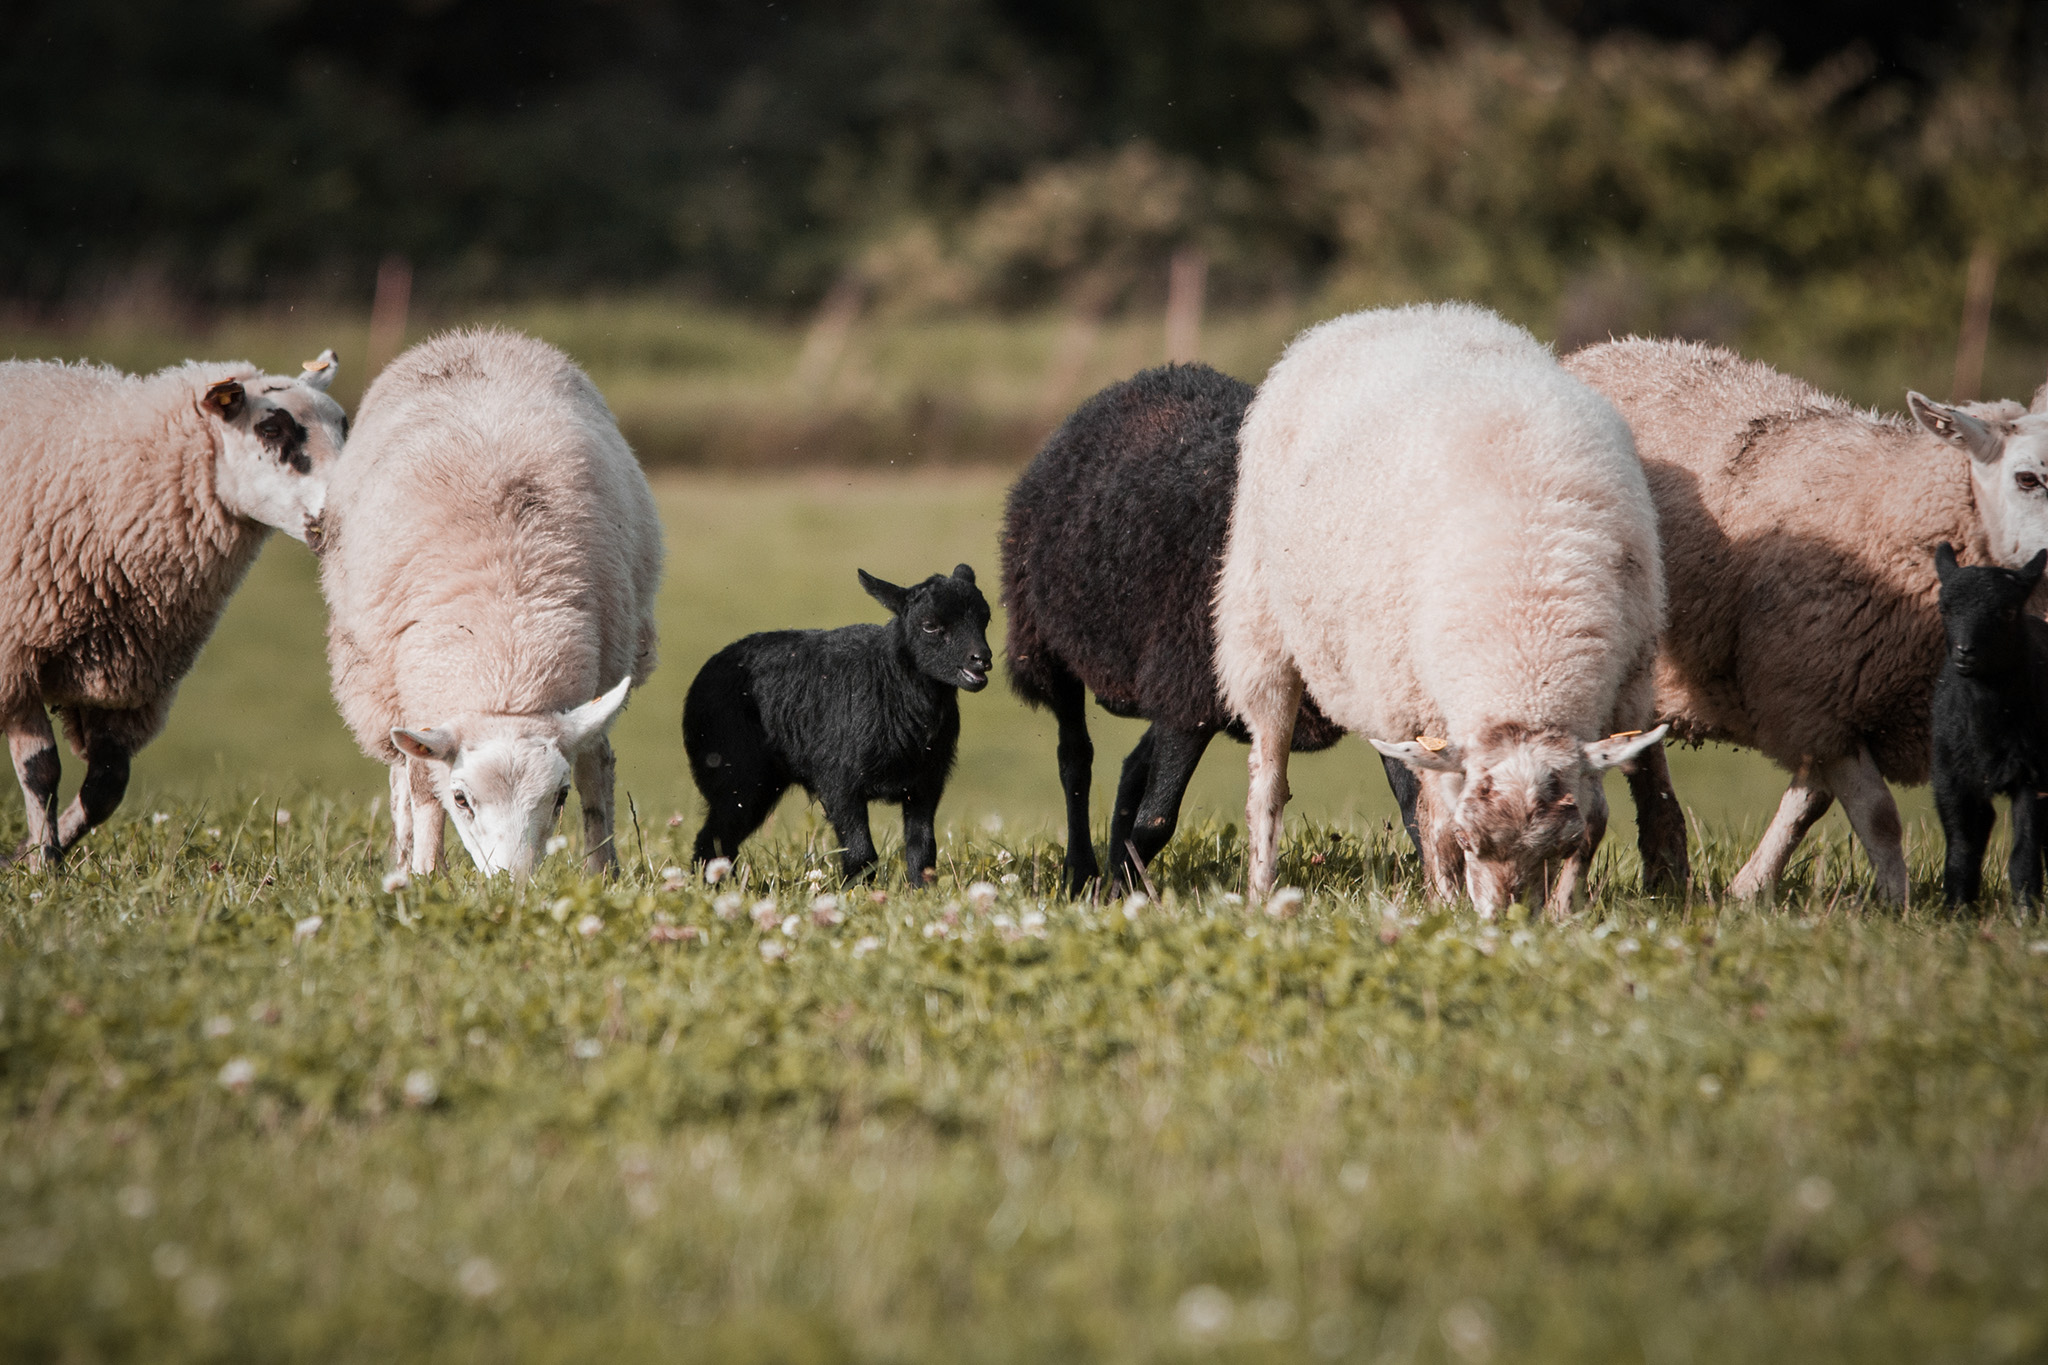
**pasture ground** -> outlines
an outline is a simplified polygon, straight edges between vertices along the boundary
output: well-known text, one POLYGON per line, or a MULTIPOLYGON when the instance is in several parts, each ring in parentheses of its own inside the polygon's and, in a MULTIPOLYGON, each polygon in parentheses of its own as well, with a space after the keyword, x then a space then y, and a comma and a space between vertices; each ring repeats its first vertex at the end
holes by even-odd
MULTIPOLYGON (((1376 769, 1355 741, 1299 764, 1282 877, 1308 893, 1286 920, 1240 905, 1242 749, 1218 744, 1143 907, 1060 899, 1051 728, 997 688, 964 700, 965 734, 935 889, 836 887, 829 829, 793 798, 723 886, 663 885, 695 826, 675 717, 695 665, 744 630, 873 618, 852 567, 908 578, 969 560, 993 586, 998 478, 663 480, 671 552, 662 669, 621 722, 622 785, 638 812, 615 884, 584 882, 557 856, 526 889, 479 885, 465 864, 433 883, 385 892, 380 772, 358 755, 327 701, 311 560, 294 544, 272 546, 197 669, 119 816, 60 877, 0 869, 0 1359, 413 1359, 1714 1361, 2027 1359, 2048 1349, 2048 931, 1999 902, 1960 922, 1937 915, 1939 841, 1913 818, 1914 910, 1866 908, 1867 869, 1831 816, 1770 909, 1715 904, 1780 787, 1769 767, 1729 752, 1675 753, 1676 781, 1698 824, 1699 897, 1638 898, 1626 818, 1616 820, 1587 912, 1561 927, 1424 907, 1376 769)), ((1098 717, 1098 812, 1136 729, 1098 717)), ((876 811, 887 859, 901 852, 892 816, 876 811)))

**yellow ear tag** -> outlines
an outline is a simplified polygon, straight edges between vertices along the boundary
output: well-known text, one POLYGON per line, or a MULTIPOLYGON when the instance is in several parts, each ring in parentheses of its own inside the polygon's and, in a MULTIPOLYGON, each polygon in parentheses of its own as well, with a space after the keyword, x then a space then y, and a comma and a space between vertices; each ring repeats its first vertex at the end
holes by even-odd
POLYGON ((1433 753, 1442 751, 1448 747, 1448 740, 1428 735, 1418 735, 1416 741, 1427 750, 1433 753))
POLYGON ((316 359, 302 362, 302 370, 311 373, 316 373, 327 368, 331 362, 324 359, 316 359))
POLYGON ((1607 738, 1612 739, 1630 738, 1642 735, 1645 731, 1638 729, 1614 733, 1607 738))

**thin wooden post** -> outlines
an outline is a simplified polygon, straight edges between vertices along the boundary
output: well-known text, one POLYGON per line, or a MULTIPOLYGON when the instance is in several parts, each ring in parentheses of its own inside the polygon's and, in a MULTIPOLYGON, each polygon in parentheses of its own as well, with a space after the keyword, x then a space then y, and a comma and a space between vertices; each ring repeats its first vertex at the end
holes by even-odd
POLYGON ((793 374, 793 386, 798 400, 811 401, 820 398, 836 370, 865 301, 865 288, 857 276, 849 273, 836 282, 823 299, 806 337, 793 374))
POLYGON ((406 329, 412 280, 412 270, 408 260, 400 254, 391 254, 382 259, 377 272, 365 359, 365 383, 375 377, 402 349, 406 329))
POLYGON ((1988 239, 1979 241, 1968 262, 1963 312, 1950 401, 1956 403, 1975 401, 1980 394, 1987 349, 1995 284, 2000 262, 1995 246, 1988 239))
POLYGON ((1200 336, 1206 289, 1207 256, 1199 247, 1185 246, 1175 251, 1170 261, 1165 322, 1166 357, 1168 361, 1192 363, 1200 357, 1200 336))

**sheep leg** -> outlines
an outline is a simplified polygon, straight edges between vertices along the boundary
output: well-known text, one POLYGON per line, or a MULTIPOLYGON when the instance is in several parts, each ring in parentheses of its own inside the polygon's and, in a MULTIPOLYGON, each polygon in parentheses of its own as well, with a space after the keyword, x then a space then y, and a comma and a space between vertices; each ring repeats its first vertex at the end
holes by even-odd
POLYGON ((1402 823, 1418 856, 1422 857, 1423 844, 1417 811, 1421 788, 1420 779, 1403 761, 1384 755, 1379 755, 1391 792, 1399 807, 1402 823))
POLYGON ((1854 754, 1827 762, 1822 769, 1823 778, 1841 802, 1856 835, 1863 844, 1874 868, 1879 899, 1903 907, 1909 902, 1909 880, 1903 845, 1903 827, 1894 799, 1866 748, 1859 747, 1854 754))
POLYGON ((1122 883, 1133 888, 1141 883, 1143 872, 1173 835, 1186 788, 1216 731, 1207 728, 1185 731, 1153 727, 1146 738, 1153 743, 1142 800, 1134 802, 1135 810, 1126 815, 1124 792, 1119 791, 1118 822, 1123 826, 1123 838, 1116 840, 1113 826, 1112 866, 1122 883))
POLYGON ((445 829, 444 814, 438 795, 433 789, 427 763, 421 760, 408 758, 411 830, 411 872, 416 875, 429 875, 438 870, 442 858, 445 829))
POLYGON ((574 768, 574 778, 582 813, 586 874, 603 874, 616 868, 615 833, 615 755, 608 739, 601 737, 578 753, 574 768))
POLYGON ((390 811, 393 825, 392 866, 396 869, 405 869, 409 864, 413 832, 409 760, 402 758, 389 767, 390 811))
POLYGON ((58 791, 61 774, 61 760, 49 718, 40 705, 33 705, 6 725, 13 767, 24 795, 27 814, 27 837, 14 856, 44 867, 55 867, 63 851, 58 835, 58 791))
POLYGON ((1448 778, 1437 774, 1417 774, 1418 784, 1416 810, 1425 892, 1434 902, 1456 901, 1466 891, 1463 853, 1456 841, 1454 828, 1449 817, 1452 804, 1444 799, 1441 788, 1448 778))
POLYGON ((1078 897, 1101 872, 1092 844, 1089 816, 1089 802, 1092 773, 1093 746, 1088 733, 1085 710, 1086 696, 1080 681, 1070 672, 1058 667, 1051 678, 1050 700, 1058 725, 1057 760, 1066 808, 1068 829, 1065 865, 1068 895, 1078 897))
MULTIPOLYGON (((819 792, 821 803, 840 843, 842 876, 845 881, 852 882, 864 876, 875 864, 877 856, 872 838, 867 800, 854 795, 849 783, 846 787, 819 792)), ((906 851, 908 855, 909 821, 906 804, 906 851)))
POLYGON ((1144 864, 1131 867, 1132 855, 1128 848, 1140 809, 1153 778, 1160 726, 1150 725, 1124 762, 1113 807, 1109 833, 1109 861, 1113 879, 1120 884, 1134 886, 1140 884, 1138 874, 1144 864))
POLYGON ((915 793, 903 803, 906 875, 911 886, 922 887, 936 880, 936 814, 941 788, 915 793))
POLYGON ((1835 797, 1816 776, 1812 759, 1802 761, 1760 843, 1728 887, 1729 894, 1738 899, 1754 899, 1773 892, 1790 857, 1812 826, 1825 814, 1835 797))
POLYGON ((1247 819, 1249 851, 1248 885, 1251 895, 1262 898, 1272 893, 1277 877, 1277 864, 1284 807, 1290 796, 1286 777, 1292 737, 1305 683, 1291 664, 1279 662, 1264 685, 1253 693, 1243 717, 1251 733, 1247 819))
POLYGON ((59 822, 58 839, 60 849, 67 850, 88 832, 109 818, 125 795, 131 772, 131 751, 127 743, 101 731, 88 731, 85 753, 87 768, 81 787, 59 822))
POLYGON ((2008 872, 2012 895, 2016 903, 2030 909, 2041 902, 2043 858, 2040 834, 2040 798, 2030 785, 2015 793, 2010 804, 2011 844, 2008 872))
POLYGON ((1581 848, 1564 859, 1551 886, 1544 908, 1547 919, 1553 923, 1562 923, 1582 910, 1585 900, 1585 887, 1593 857, 1605 835, 1606 823, 1604 814, 1589 823, 1587 840, 1581 848))
POLYGON ((1623 768, 1636 812, 1638 841, 1645 893, 1682 893, 1691 880, 1684 813, 1672 787, 1666 755, 1661 743, 1643 752, 1623 768))

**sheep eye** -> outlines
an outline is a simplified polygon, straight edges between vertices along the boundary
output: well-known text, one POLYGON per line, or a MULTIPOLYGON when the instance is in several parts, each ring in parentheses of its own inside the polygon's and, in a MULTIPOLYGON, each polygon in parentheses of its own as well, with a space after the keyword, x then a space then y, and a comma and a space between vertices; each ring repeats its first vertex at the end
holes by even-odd
POLYGON ((923 633, 934 635, 939 634, 943 632, 943 627, 938 623, 934 621, 925 621, 922 626, 923 633))
POLYGON ((558 791, 555 806, 555 811, 558 816, 564 808, 569 794, 569 790, 566 786, 558 791))
POLYGON ((2018 487, 2025 491, 2034 491, 2042 487, 2042 479, 2032 471, 2021 470, 2015 476, 2015 481, 2018 487))
POLYGON ((472 803, 467 793, 458 790, 454 794, 453 800, 458 809, 466 815, 473 815, 472 803))

